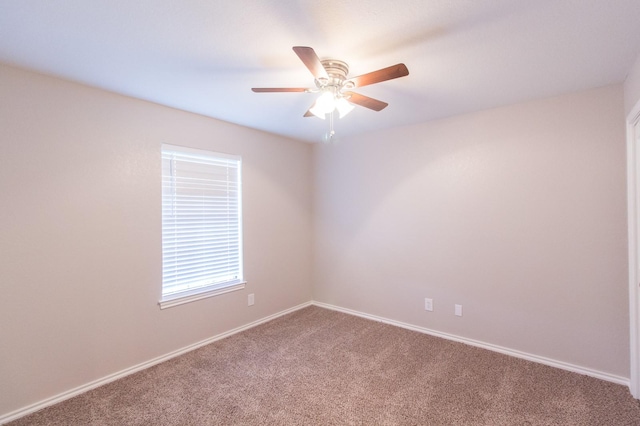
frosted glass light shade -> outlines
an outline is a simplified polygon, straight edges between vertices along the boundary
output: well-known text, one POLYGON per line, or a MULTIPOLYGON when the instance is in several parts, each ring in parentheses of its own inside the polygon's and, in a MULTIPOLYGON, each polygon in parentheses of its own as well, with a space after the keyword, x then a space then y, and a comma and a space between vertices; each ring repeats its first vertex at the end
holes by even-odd
POLYGON ((334 94, 332 92, 326 91, 317 99, 315 103, 309 111, 316 116, 321 119, 325 119, 325 115, 332 112, 336 107, 336 102, 334 94))
POLYGON ((354 107, 354 105, 350 103, 344 98, 340 98, 335 102, 335 106, 339 113, 339 117, 342 118, 352 111, 354 107))

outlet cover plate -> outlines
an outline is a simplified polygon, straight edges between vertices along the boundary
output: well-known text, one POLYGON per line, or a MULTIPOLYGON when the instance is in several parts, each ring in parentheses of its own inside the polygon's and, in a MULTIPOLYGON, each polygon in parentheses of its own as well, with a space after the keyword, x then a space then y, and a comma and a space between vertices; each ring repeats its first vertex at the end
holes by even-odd
POLYGON ((428 311, 433 311, 433 299, 429 298, 425 298, 425 310, 428 311))

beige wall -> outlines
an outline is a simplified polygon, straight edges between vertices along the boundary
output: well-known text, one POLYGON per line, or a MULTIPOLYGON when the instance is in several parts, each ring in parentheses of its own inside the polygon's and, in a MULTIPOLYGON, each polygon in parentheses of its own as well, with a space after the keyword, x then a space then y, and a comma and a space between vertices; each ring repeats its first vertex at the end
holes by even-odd
POLYGON ((341 140, 340 144, 316 146, 314 300, 335 305, 548 358, 622 377, 629 377, 624 108, 622 86, 613 86, 341 140), (434 312, 424 311, 424 297, 434 298, 434 312), (464 317, 454 317, 454 304, 462 304, 464 317))
POLYGON ((0 378, 0 416, 167 353, 310 300, 312 148, 308 145, 195 115, 7 67, 0 67, 0 378), (243 157, 244 247, 246 289, 164 310, 158 308, 161 280, 160 147, 162 142, 237 154, 243 157), (256 305, 247 308, 247 293, 255 293, 256 305))

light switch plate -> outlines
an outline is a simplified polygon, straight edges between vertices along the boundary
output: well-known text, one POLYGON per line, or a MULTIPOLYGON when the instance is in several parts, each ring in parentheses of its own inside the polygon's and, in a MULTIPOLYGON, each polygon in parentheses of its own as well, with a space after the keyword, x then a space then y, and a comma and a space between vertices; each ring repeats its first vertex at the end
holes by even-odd
POLYGON ((456 304, 455 305, 455 315, 458 316, 462 316, 462 305, 456 304))

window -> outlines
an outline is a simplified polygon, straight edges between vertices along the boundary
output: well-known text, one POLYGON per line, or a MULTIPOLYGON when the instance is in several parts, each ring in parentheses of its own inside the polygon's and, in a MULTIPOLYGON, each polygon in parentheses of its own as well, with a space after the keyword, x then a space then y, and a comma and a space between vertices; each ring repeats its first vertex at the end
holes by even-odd
POLYGON ((241 196, 241 158, 236 156, 162 144, 162 299, 159 307, 164 308, 239 289, 244 288, 242 269, 241 196))

